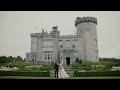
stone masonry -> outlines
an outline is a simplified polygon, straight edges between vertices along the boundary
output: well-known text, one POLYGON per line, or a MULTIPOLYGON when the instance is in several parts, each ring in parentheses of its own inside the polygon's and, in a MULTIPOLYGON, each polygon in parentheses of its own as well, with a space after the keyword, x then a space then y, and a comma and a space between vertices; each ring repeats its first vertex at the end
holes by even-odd
POLYGON ((31 38, 31 51, 30 53, 26 53, 26 60, 27 62, 44 63, 49 63, 53 62, 57 60, 63 60, 65 66, 69 66, 73 64, 73 62, 77 59, 75 58, 79 58, 82 62, 86 61, 90 61, 97 62, 99 61, 98 50, 97 35, 97 31, 96 27, 97 23, 97 19, 94 17, 77 17, 75 21, 76 33, 76 35, 60 35, 60 31, 58 31, 58 27, 57 26, 53 27, 52 26, 52 30, 49 34, 46 30, 45 32, 43 29, 41 33, 34 33, 30 34, 31 38))

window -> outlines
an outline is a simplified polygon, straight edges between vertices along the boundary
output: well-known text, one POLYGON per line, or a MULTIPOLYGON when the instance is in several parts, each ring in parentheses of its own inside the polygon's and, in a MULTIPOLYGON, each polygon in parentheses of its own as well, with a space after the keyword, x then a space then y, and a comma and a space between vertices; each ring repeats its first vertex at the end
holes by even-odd
POLYGON ((50 58, 50 54, 48 54, 48 61, 50 58))
POLYGON ((86 31, 90 31, 90 29, 86 29, 86 31))
POLYGON ((71 40, 67 40, 65 41, 69 41, 71 40))
POLYGON ((43 39, 43 41, 53 41, 53 39, 43 39))
POLYGON ((53 47, 54 45, 53 46, 53 41, 44 41, 43 43, 43 47, 53 47))
POLYGON ((66 46, 67 48, 71 47, 71 42, 70 41, 66 41, 66 46))
POLYGON ((75 48, 75 45, 73 45, 73 48, 75 48))
POLYGON ((98 50, 94 51, 97 52, 98 52, 98 50))
POLYGON ((60 45, 60 48, 63 48, 63 45, 60 45))
POLYGON ((74 39, 73 41, 78 41, 78 39, 74 39))
POLYGON ((96 43, 97 45, 97 39, 94 39, 96 43))
POLYGON ((51 55, 51 61, 52 59, 52 53, 51 55))
POLYGON ((27 55, 27 59, 29 60, 30 56, 31 55, 27 55))
POLYGON ((43 51, 44 55, 44 59, 47 60, 52 60, 53 59, 52 55, 53 57, 52 53, 53 55, 53 51, 43 51))
POLYGON ((45 60, 47 60, 47 54, 45 54, 45 60))
POLYGON ((36 52, 37 48, 37 44, 34 44, 33 42, 32 47, 32 52, 36 52))

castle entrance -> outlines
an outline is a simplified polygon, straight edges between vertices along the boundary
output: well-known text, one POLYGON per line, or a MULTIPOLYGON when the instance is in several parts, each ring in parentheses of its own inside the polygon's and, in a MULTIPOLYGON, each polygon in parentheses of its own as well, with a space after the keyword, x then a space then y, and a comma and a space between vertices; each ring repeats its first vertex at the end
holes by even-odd
POLYGON ((66 64, 69 65, 70 65, 70 57, 66 57, 66 64))

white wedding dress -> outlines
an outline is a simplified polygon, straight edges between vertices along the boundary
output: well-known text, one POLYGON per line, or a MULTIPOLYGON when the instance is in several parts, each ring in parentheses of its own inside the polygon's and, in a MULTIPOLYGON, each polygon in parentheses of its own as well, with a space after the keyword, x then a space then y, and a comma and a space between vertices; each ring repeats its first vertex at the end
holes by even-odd
POLYGON ((71 76, 68 76, 63 67, 63 63, 60 63, 58 73, 58 78, 66 78, 71 76))

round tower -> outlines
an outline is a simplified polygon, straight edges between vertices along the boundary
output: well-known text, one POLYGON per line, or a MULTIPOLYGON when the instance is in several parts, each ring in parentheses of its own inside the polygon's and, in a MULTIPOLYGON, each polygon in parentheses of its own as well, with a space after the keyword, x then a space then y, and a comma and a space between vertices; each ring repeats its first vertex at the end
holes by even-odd
POLYGON ((75 23, 75 24, 77 31, 78 36, 80 36, 80 38, 81 38, 79 42, 81 42, 78 44, 83 45, 83 48, 79 50, 82 50, 80 51, 79 52, 79 53, 83 53, 84 54, 80 54, 82 58, 83 56, 84 60, 88 61, 92 61, 94 62, 99 61, 98 52, 97 36, 97 31, 96 27, 97 23, 97 19, 94 17, 77 17, 75 23))

